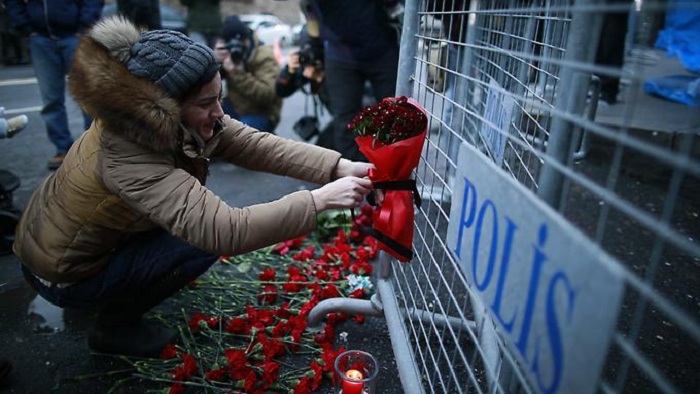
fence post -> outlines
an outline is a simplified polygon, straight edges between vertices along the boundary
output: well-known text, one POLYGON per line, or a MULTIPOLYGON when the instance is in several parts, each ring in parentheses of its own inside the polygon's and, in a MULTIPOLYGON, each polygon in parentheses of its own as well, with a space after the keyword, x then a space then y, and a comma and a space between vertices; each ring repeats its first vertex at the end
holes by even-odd
MULTIPOLYGON (((574 69, 574 64, 591 64, 598 44, 602 22, 601 14, 593 11, 600 10, 594 6, 603 2, 594 0, 577 0, 574 7, 577 11, 573 14, 564 59, 564 65, 561 70, 559 86, 567 86, 567 91, 562 94, 558 94, 555 99, 555 109, 570 114, 581 113, 586 103, 586 95, 590 82, 590 73, 574 69)), ((558 116, 553 119, 546 152, 548 159, 544 164, 540 177, 538 192, 540 198, 554 208, 559 209, 563 188, 564 176, 552 166, 551 161, 565 164, 570 160, 574 125, 569 121, 558 116)))
POLYGON ((396 96, 411 96, 413 89, 413 76, 415 72, 416 60, 415 60, 417 49, 413 42, 413 37, 418 33, 419 17, 419 4, 420 0, 407 0, 405 3, 404 16, 400 44, 400 49, 396 89, 396 96))
MULTIPOLYGON (((379 253, 379 275, 377 289, 384 311, 387 327, 389 331, 400 380, 405 393, 424 393, 423 385, 415 361, 415 356, 410 345, 410 341, 404 327, 402 314, 396 301, 396 295, 391 280, 391 270, 392 258, 384 252, 379 253)), ((413 91, 413 76, 415 72, 416 63, 415 59, 417 48, 412 42, 418 31, 419 17, 419 0, 407 0, 405 4, 403 25, 401 34, 399 62, 397 75, 396 96, 411 96, 413 91)))

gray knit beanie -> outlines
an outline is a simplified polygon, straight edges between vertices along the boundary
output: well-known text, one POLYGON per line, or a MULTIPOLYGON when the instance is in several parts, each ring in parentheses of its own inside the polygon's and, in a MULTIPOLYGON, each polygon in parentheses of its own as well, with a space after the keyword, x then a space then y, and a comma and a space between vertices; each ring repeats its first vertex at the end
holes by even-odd
POLYGON ((106 46, 112 56, 123 63, 129 71, 136 76, 150 80, 163 89, 172 97, 176 99, 182 99, 194 86, 210 81, 219 70, 219 63, 210 48, 194 41, 182 33, 168 30, 157 30, 141 33, 129 21, 119 16, 114 16, 99 22, 90 33, 91 37, 106 46))
POLYGON ((131 51, 132 57, 126 64, 128 70, 134 75, 148 79, 164 89, 173 97, 177 99, 182 98, 197 82, 208 81, 218 70, 218 64, 211 49, 206 46, 196 42, 179 32, 164 30, 156 30, 143 33, 137 43, 132 46, 131 51))

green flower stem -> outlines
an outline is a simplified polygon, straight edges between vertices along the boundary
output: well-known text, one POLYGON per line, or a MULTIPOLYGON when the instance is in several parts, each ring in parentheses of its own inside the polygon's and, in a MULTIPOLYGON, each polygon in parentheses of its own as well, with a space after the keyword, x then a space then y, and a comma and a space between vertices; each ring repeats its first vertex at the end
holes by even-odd
POLYGON ((200 383, 192 380, 182 381, 178 381, 171 379, 160 378, 146 375, 136 374, 134 376, 138 378, 145 379, 157 382, 161 382, 171 384, 179 383, 188 386, 210 389, 225 392, 230 391, 230 387, 217 387, 207 381, 202 379, 205 383, 200 383))
POLYGON ((125 369, 115 370, 103 372, 96 373, 82 374, 72 376, 64 378, 65 380, 74 381, 80 381, 99 377, 110 376, 126 373, 133 372, 136 368, 127 368, 125 369))

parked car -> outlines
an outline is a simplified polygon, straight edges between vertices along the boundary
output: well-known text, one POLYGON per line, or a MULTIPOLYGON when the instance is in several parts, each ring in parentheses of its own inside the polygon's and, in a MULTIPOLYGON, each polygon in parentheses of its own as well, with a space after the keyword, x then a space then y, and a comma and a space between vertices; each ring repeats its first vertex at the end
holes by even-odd
POLYGON ((241 20, 253 30, 261 41, 266 44, 273 44, 278 41, 281 47, 292 45, 293 39, 292 27, 282 22, 278 17, 272 14, 266 14, 244 14, 239 16, 241 20))
MULTIPOLYGON (((159 4, 159 7, 161 19, 161 24, 162 28, 181 32, 184 34, 188 34, 188 26, 187 19, 184 13, 170 6, 163 4, 159 4)), ((117 4, 108 4, 103 7, 102 14, 102 18, 116 14, 117 10, 117 4)))

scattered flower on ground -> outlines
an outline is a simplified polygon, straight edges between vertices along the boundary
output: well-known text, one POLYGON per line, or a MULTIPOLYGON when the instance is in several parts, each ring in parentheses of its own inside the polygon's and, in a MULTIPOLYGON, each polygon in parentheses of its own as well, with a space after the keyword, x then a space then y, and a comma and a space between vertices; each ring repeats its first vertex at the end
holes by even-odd
MULTIPOLYGON (((329 314, 322 332, 307 331, 307 316, 314 306, 325 299, 335 297, 369 298, 373 287, 369 277, 372 271, 371 261, 377 256, 378 244, 374 239, 355 232, 360 224, 371 224, 370 210, 364 209, 352 222, 349 213, 333 211, 319 217, 319 227, 324 231, 286 241, 265 249, 234 257, 222 257, 222 261, 173 299, 180 310, 178 315, 164 314, 160 318, 180 332, 180 341, 163 349, 160 359, 130 360, 136 369, 134 377, 164 384, 164 392, 173 393, 218 392, 235 393, 311 393, 329 385, 335 358, 345 347, 335 347, 336 325, 349 320, 362 323, 365 316, 350 316, 340 313, 329 314)), ((343 342, 348 335, 343 332, 343 342)))

